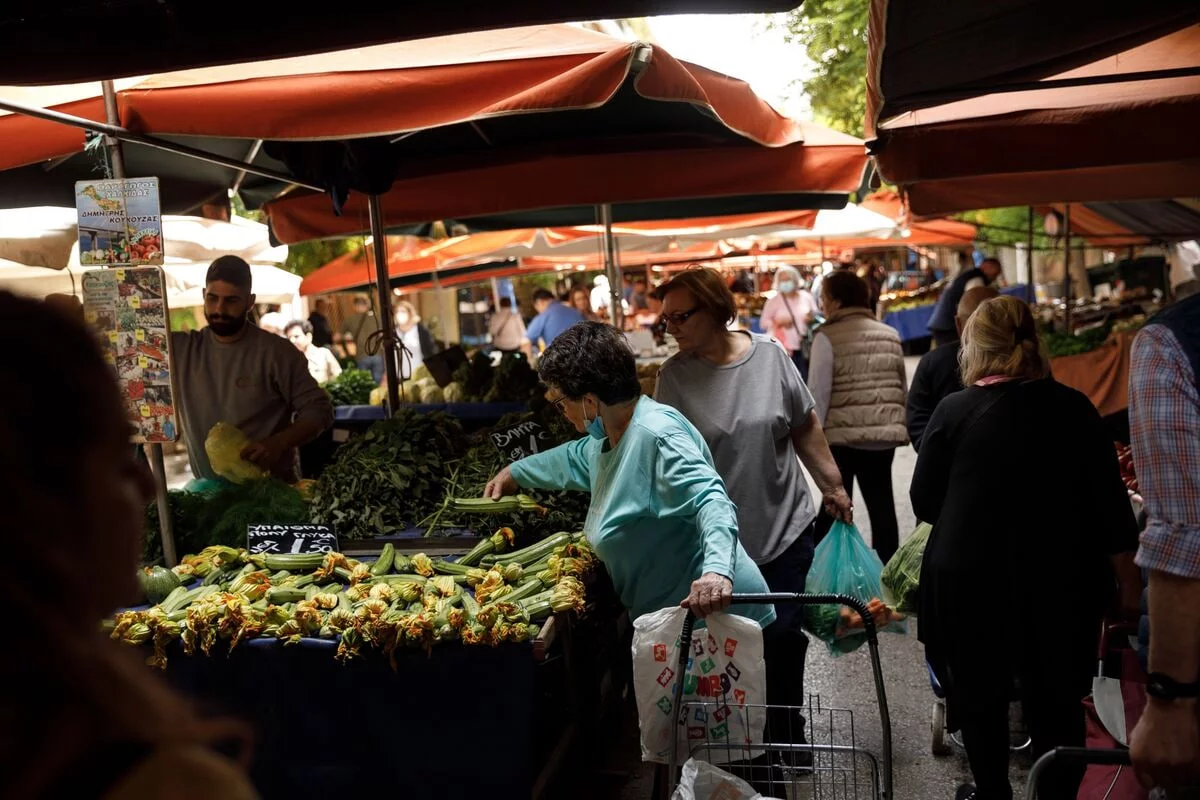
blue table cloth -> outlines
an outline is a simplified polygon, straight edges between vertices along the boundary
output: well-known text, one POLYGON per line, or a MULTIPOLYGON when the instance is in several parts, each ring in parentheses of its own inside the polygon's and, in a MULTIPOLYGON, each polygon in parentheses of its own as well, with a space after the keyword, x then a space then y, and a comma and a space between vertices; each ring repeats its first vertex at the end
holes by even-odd
MULTIPOLYGON (((902 342, 930 336, 928 324, 933 314, 937 304, 930 304, 924 306, 887 313, 883 317, 882 321, 895 329, 898 333, 902 342)), ((1017 297, 1023 300, 1028 300, 1028 286, 1021 284, 1005 287, 999 290, 1001 294, 1017 297)))

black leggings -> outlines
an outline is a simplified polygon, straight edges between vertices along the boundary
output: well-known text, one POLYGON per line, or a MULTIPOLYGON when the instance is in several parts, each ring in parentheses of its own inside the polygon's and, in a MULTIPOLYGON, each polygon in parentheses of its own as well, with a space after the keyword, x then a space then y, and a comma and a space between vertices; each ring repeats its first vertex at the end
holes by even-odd
MULTIPOLYGON (((872 545, 885 565, 899 547, 899 532, 894 500, 892 480, 892 466, 895 449, 870 450, 838 445, 829 448, 840 471, 845 491, 853 498, 853 481, 857 478, 867 509, 871 525, 872 545)), ((823 538, 833 524, 833 518, 822 510, 817 519, 817 543, 823 538)))
MULTIPOLYGON (((1085 720, 1081 701, 1090 694, 1099 626, 1098 620, 1090 636, 1085 629, 1064 637, 1060 642, 1052 643, 1049 636, 1036 636, 1009 652, 1010 666, 999 663, 1006 656, 997 652, 948 655, 946 663, 955 718, 961 723, 961 732, 977 790, 977 800, 1010 800, 1012 793, 1008 778, 1010 737, 1008 711, 1015 681, 1035 759, 1057 746, 1085 746, 1085 720)), ((1085 767, 1063 764, 1050 769, 1039 783, 1038 797, 1047 800, 1075 800, 1085 767)), ((1048 618, 1025 624, 1046 626, 1052 623, 1048 618)))
MULTIPOLYGON (((766 703, 772 706, 804 706, 804 672, 808 639, 802 628, 803 606, 795 603, 775 605, 776 620, 763 630, 766 677, 766 703)), ((814 547, 813 533, 814 525, 810 524, 803 534, 774 560, 758 566, 771 592, 784 593, 801 593, 805 591, 807 575, 813 561, 814 547)), ((768 714, 768 741, 803 742, 803 718, 796 714, 768 714)))

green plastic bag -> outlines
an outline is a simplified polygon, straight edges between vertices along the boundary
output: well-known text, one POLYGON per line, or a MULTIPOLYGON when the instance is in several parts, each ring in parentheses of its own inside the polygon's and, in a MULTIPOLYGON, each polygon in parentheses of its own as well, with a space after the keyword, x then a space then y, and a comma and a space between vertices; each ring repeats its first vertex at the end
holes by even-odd
POLYGON ((219 422, 211 428, 205 442, 205 449, 211 466, 217 475, 230 481, 239 484, 252 480, 260 479, 269 476, 267 471, 242 458, 241 453, 251 442, 247 436, 238 428, 226 422, 219 422))
MULTIPOLYGON (((880 599, 883 593, 880 578, 883 566, 877 554, 867 545, 854 525, 835 520, 829 532, 816 548, 805 589, 809 593, 849 595, 866 604, 880 599)), ((805 627, 815 636, 825 642, 833 655, 851 652, 867 641, 861 618, 848 607, 833 605, 806 605, 805 627)), ((879 629, 904 634, 908 630, 904 621, 893 621, 879 629)))
POLYGON ((920 523, 885 566, 881 575, 881 582, 885 593, 884 600, 898 611, 904 613, 916 613, 920 577, 924 552, 933 526, 928 523, 920 523))

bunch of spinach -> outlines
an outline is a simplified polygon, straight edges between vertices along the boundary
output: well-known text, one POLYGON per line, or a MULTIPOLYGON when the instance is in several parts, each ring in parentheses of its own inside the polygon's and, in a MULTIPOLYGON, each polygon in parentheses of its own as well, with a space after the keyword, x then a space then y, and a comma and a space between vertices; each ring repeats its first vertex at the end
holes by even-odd
POLYGON ((362 539, 409 528, 441 506, 451 474, 451 464, 461 457, 466 447, 466 439, 460 421, 442 412, 421 414, 403 407, 394 417, 377 423, 339 448, 334 459, 318 480, 312 494, 312 522, 332 526, 341 538, 362 539))

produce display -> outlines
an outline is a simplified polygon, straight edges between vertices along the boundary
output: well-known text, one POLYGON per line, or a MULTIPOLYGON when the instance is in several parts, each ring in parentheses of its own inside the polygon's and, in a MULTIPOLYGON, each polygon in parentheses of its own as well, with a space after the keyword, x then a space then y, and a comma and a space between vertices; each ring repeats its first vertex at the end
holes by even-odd
POLYGON ((1070 334, 1050 331, 1043 333, 1042 338, 1051 357, 1059 357, 1080 354, 1090 352, 1100 347, 1107 339, 1110 333, 1110 327, 1106 324, 1074 335, 1070 334))
POLYGON ((323 388, 328 392, 334 404, 339 406, 350 405, 366 405, 370 403, 373 392, 378 386, 373 377, 372 373, 366 370, 352 368, 344 370, 337 377, 323 384, 323 388))
MULTIPOLYGON (((230 652, 248 638, 273 638, 291 646, 306 637, 338 641, 336 658, 344 663, 374 651, 388 657, 395 669, 398 649, 430 650, 434 644, 458 641, 470 646, 529 641, 540 633, 539 621, 557 612, 583 611, 585 603, 585 582, 597 565, 583 534, 558 533, 521 550, 510 550, 513 532, 503 528, 458 561, 434 559, 420 553, 409 558, 386 544, 375 562, 361 562, 339 553, 250 555, 246 550, 214 545, 186 558, 168 574, 189 584, 174 586, 150 608, 120 612, 109 624, 112 638, 133 645, 153 645, 149 665, 166 668, 168 647, 179 640, 186 655, 211 654, 221 644, 230 652)), ((154 582, 156 595, 167 588, 169 579, 157 572, 145 580, 154 582)))
POLYGON ((452 475, 449 464, 462 456, 466 446, 466 438, 459 420, 443 412, 422 414, 402 407, 392 418, 375 423, 363 434, 353 437, 339 448, 313 488, 311 522, 332 526, 343 539, 362 539, 407 529, 439 508, 447 494, 447 487, 452 475))
MULTIPOLYGON (((205 492, 169 491, 168 498, 173 532, 179 553, 197 552, 210 545, 245 546, 247 525, 269 522, 280 524, 305 523, 310 521, 309 505, 304 495, 305 482, 293 486, 272 477, 240 484, 220 484, 205 492)), ((151 565, 161 561, 162 556, 157 503, 146 506, 143 563, 151 565)))

